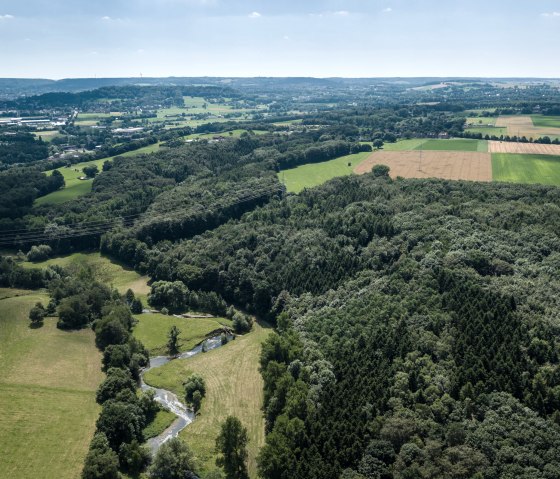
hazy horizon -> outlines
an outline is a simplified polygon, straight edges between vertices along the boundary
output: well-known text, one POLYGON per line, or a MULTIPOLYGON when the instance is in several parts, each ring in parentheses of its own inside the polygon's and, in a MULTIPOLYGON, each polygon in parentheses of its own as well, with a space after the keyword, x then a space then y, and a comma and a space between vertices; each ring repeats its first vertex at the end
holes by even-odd
POLYGON ((560 6, 557 1, 516 2, 496 1, 451 2, 396 0, 323 0, 272 2, 260 0, 126 0, 83 2, 31 0, 24 2, 6 0, 0 6, 0 41, 4 46, 0 55, 3 77, 22 78, 74 78, 169 77, 332 77, 356 78, 401 77, 560 78, 560 67, 553 60, 560 45, 560 6))

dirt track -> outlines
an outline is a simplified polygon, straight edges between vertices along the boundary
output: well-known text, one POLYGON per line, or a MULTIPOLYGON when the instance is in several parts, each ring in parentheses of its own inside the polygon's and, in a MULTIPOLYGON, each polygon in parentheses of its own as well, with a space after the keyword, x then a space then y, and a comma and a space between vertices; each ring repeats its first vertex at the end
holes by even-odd
POLYGON ((560 156, 560 145, 551 145, 532 143, 502 142, 498 141, 488 141, 488 148, 490 153, 501 153, 524 154, 553 155, 560 156))
POLYGON ((454 180, 491 181, 492 177, 491 155, 489 153, 446 151, 417 151, 375 152, 355 168, 354 173, 363 174, 370 172, 375 164, 383 164, 390 167, 390 175, 394 178, 398 176, 406 178, 438 178, 454 180))

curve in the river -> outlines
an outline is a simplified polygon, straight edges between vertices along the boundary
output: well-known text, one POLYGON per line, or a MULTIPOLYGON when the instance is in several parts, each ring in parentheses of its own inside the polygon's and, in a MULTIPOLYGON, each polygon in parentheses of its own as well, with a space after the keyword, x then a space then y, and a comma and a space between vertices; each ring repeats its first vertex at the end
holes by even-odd
POLYGON ((191 357, 202 352, 203 344, 205 345, 207 351, 218 348, 222 345, 220 335, 206 340, 202 343, 191 350, 180 354, 177 358, 172 359, 164 356, 159 356, 150 358, 149 366, 142 370, 140 377, 140 386, 143 391, 153 390, 155 393, 155 400, 167 409, 175 414, 177 418, 167 429, 157 436, 146 441, 153 455, 160 446, 170 439, 177 436, 179 432, 192 422, 195 416, 193 412, 173 393, 164 389, 155 388, 145 383, 144 378, 144 374, 148 371, 162 366, 173 360, 184 359, 191 357))

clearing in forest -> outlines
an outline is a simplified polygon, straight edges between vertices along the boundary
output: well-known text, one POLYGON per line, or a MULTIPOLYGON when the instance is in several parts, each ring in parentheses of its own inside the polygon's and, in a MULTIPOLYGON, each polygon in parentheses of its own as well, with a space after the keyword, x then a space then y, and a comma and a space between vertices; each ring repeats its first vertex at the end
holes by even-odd
POLYGON ((504 153, 497 153, 492 155, 492 165, 494 181, 499 181, 519 183, 532 183, 554 185, 560 185, 560 156, 534 155, 506 154, 504 153))
POLYGON ((11 290, 20 296, 10 297, 10 289, 2 289, 0 304, 0 360, 2 364, 0 375, 0 447, 2 458, 0 465, 0 477, 15 479, 39 478, 48 479, 74 479, 79 477, 100 409, 95 400, 95 392, 103 376, 101 369, 101 355, 94 345, 94 333, 89 329, 71 332, 57 330, 55 318, 46 318, 43 327, 35 329, 29 327, 28 312, 38 300, 47 305, 48 296, 34 291, 11 290))
POLYGON ((506 142, 494 141, 489 141, 489 153, 496 153, 524 154, 535 155, 553 155, 560 156, 560 145, 547 144, 531 143, 506 142))
POLYGON ((398 176, 406 178, 438 178, 454 180, 492 181, 492 173, 491 154, 478 152, 440 151, 417 151, 385 152, 376 152, 355 168, 355 173, 360 174, 369 173, 375 165, 382 164, 390 167, 390 175, 394 178, 398 176))
POLYGON ((249 441, 248 446, 248 465, 250 477, 256 478, 256 457, 260 447, 264 446, 264 419, 262 410, 263 402, 263 381, 259 371, 259 360, 262 344, 271 331, 267 325, 255 323, 251 332, 232 341, 220 348, 183 360, 176 360, 146 373, 145 380, 150 385, 169 390, 184 398, 184 388, 183 383, 190 374, 198 373, 206 380, 206 395, 202 403, 201 409, 194 422, 181 431, 180 436, 190 446, 201 461, 204 472, 215 470, 215 440, 220 430, 220 425, 228 415, 236 415, 248 430, 249 441))

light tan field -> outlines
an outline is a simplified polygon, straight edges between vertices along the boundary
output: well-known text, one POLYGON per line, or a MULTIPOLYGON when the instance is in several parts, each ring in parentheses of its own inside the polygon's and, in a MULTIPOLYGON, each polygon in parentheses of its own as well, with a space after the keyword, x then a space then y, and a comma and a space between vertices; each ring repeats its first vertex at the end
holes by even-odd
POLYGON ((560 145, 529 143, 506 142, 494 141, 488 141, 488 148, 490 153, 500 153, 523 154, 553 155, 560 156, 560 145))
POLYGON ((396 151, 392 152, 375 152, 355 168, 354 173, 361 174, 370 172, 375 165, 382 164, 390 167, 390 175, 394 178, 398 176, 406 178, 438 178, 454 180, 491 181, 492 177, 491 154, 478 152, 440 151, 396 151))
POLYGON ((530 138, 534 138, 534 139, 545 136, 555 137, 560 136, 560 128, 548 127, 538 127, 534 125, 531 116, 500 116, 496 122, 496 127, 506 127, 509 135, 530 138))

